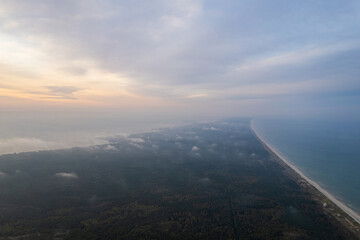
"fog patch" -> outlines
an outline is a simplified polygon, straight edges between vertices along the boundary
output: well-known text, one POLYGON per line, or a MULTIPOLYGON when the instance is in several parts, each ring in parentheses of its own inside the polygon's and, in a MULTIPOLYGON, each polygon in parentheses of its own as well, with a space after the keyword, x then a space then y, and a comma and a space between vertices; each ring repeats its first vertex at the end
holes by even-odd
POLYGON ((129 134, 123 133, 119 134, 118 134, 111 136, 102 137, 101 139, 102 139, 109 143, 118 143, 123 141, 127 141, 129 138, 129 134))
POLYGON ((199 182, 203 184, 207 184, 210 183, 211 179, 210 181, 210 178, 206 177, 204 178, 199 179, 199 182))
POLYGON ((94 204, 100 200, 100 198, 98 196, 94 195, 86 200, 89 202, 87 203, 94 204))
POLYGON ((76 173, 72 172, 67 173, 65 172, 58 172, 60 173, 56 173, 55 176, 58 177, 70 179, 77 179, 78 177, 76 173))
POLYGON ((104 144, 109 143, 106 140, 97 138, 92 139, 85 137, 77 139, 72 139, 71 136, 67 136, 72 140, 68 141, 63 141, 62 139, 58 139, 54 141, 37 138, 17 137, 10 138, 6 139, 0 139, 0 154, 9 154, 14 153, 36 151, 47 150, 62 149, 69 148, 77 146, 78 147, 87 147, 95 145, 104 144))
POLYGON ((144 147, 136 143, 130 143, 131 146, 138 148, 143 149, 144 147))
POLYGON ((209 130, 214 131, 218 131, 218 129, 214 127, 203 127, 203 130, 209 130))
POLYGON ((123 179, 120 179, 116 181, 117 185, 123 190, 127 190, 128 186, 127 182, 123 179))
POLYGON ((6 176, 6 173, 5 173, 1 171, 0 172, 0 176, 1 178, 6 176))
POLYGON ((130 138, 130 141, 137 143, 144 143, 145 141, 141 138, 130 138))
MULTIPOLYGON (((14 137, 16 138, 2 139, 0 141, 0 153, 11 153, 29 151, 40 150, 44 150, 54 148, 58 145, 53 142, 49 141, 44 141, 40 139, 36 138, 28 138, 14 137)), ((66 146, 63 144, 59 144, 59 147, 64 146, 66 146)))
POLYGON ((200 157, 201 155, 199 152, 199 148, 197 146, 193 146, 191 151, 190 154, 191 156, 196 157, 200 157))
POLYGON ((197 146, 193 146, 191 151, 194 152, 199 151, 199 148, 197 146))
POLYGON ((192 131, 189 131, 184 134, 188 135, 196 135, 196 132, 192 131))
POLYGON ((217 147, 219 146, 215 143, 213 144, 212 144, 208 146, 208 150, 211 152, 215 152, 217 147))
POLYGON ((99 151, 97 150, 103 149, 103 147, 98 145, 94 145, 94 146, 85 147, 81 148, 86 151, 99 151))
POLYGON ((105 145, 107 146, 103 147, 103 150, 108 151, 117 151, 117 148, 112 145, 105 145))

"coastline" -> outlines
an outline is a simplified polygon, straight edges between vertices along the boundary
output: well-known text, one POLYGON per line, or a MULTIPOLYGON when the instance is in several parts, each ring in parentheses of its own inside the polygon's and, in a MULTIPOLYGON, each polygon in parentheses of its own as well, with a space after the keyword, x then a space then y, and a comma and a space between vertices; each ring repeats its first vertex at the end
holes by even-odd
POLYGON ((273 147, 264 140, 257 132, 253 126, 253 123, 251 119, 250 126, 251 130, 259 141, 273 154, 295 172, 303 179, 312 186, 320 192, 332 202, 339 208, 343 211, 355 221, 359 224, 360 224, 360 215, 351 209, 343 203, 337 199, 331 194, 314 181, 310 179, 306 176, 294 165, 290 162, 280 153, 273 147))

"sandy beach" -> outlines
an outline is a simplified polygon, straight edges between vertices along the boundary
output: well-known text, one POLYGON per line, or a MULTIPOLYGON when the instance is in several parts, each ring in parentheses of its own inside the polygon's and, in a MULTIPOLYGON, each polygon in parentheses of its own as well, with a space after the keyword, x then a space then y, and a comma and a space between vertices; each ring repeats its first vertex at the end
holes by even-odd
POLYGON ((360 224, 360 215, 348 207, 343 203, 337 199, 327 191, 324 189, 318 184, 306 176, 295 166, 291 163, 278 151, 264 140, 257 132, 253 125, 252 120, 250 126, 250 127, 258 139, 273 153, 299 175, 310 184, 323 194, 331 201, 335 204, 352 218, 357 222, 360 224))

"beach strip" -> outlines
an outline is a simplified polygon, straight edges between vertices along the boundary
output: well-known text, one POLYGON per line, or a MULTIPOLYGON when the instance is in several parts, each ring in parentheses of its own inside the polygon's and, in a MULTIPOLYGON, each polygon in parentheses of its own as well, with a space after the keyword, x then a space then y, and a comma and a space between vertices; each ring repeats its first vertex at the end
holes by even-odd
POLYGON ((273 147, 264 140, 257 132, 253 125, 253 124, 252 120, 250 124, 251 129, 255 135, 267 148, 269 150, 274 154, 287 165, 299 175, 306 181, 319 191, 324 195, 331 201, 346 213, 353 219, 360 224, 360 215, 351 209, 332 195, 318 184, 306 176, 295 166, 291 163, 281 154, 273 147))

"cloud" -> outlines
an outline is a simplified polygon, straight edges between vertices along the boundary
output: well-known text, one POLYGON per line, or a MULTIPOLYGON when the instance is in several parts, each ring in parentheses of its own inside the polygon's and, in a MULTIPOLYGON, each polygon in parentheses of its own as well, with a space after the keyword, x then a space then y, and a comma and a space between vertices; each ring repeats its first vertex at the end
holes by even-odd
POLYGON ((131 142, 130 145, 135 147, 138 148, 142 149, 145 148, 137 143, 135 143, 131 142))
POLYGON ((40 92, 37 93, 45 95, 45 96, 41 98, 45 98, 52 99, 50 98, 57 99, 75 99, 77 98, 73 95, 76 93, 82 90, 82 89, 72 86, 47 86, 46 88, 48 91, 42 93, 40 92))
POLYGON ((145 141, 141 138, 136 138, 130 137, 130 139, 129 137, 130 141, 137 143, 144 143, 145 141))
POLYGON ((51 149, 51 148, 55 147, 56 143, 49 141, 44 141, 40 139, 36 138, 26 138, 16 137, 14 138, 4 139, 0 139, 0 154, 10 153, 15 152, 32 151, 37 150, 51 149))
POLYGON ((68 94, 72 94, 77 92, 82 89, 80 89, 76 87, 70 86, 48 86, 47 89, 49 89, 51 93, 59 94, 63 95, 63 94, 67 95, 68 94))
MULTIPOLYGON (((70 99, 74 100, 76 99, 75 94, 83 89, 71 86, 46 86, 45 89, 40 89, 37 91, 29 91, 26 93, 30 94, 37 99, 70 99)), ((20 90, 21 93, 21 89, 17 89, 20 90)))
POLYGON ((193 146, 190 152, 189 153, 190 156, 198 158, 201 156, 200 151, 200 150, 197 146, 193 146))
POLYGON ((207 184, 210 183, 211 179, 210 181, 210 178, 206 177, 199 179, 199 182, 203 184, 207 184))
POLYGON ((204 131, 205 130, 218 131, 218 129, 214 127, 203 127, 204 131))
POLYGON ((191 151, 194 152, 199 151, 199 148, 197 146, 193 146, 191 151))
MULTIPOLYGON (((358 78, 360 71, 356 63, 360 56, 360 30, 353 27, 359 20, 360 3, 356 0, 312 3, 308 1, 293 2, 276 0, 272 2, 228 1, 222 3, 197 0, 111 1, 77 1, 13 0, 3 2, 0 12, 2 22, 1 31, 0 62, 6 62, 14 74, 28 85, 16 84, 20 88, 36 88, 48 95, 36 98, 42 100, 83 99, 85 103, 111 105, 132 104, 136 99, 141 107, 152 99, 150 106, 165 104, 168 110, 180 105, 184 112, 189 108, 204 109, 209 99, 218 102, 219 106, 216 110, 220 116, 229 100, 243 106, 238 112, 247 111, 257 104, 258 113, 265 110, 264 102, 273 101, 273 96, 299 95, 299 91, 290 88, 314 80, 317 92, 309 85, 301 90, 301 94, 337 91, 336 87, 360 90, 358 78), (46 90, 40 89, 46 81, 54 82, 46 90), (56 73, 44 70, 38 73, 38 69, 53 69, 56 73), (22 75, 35 75, 31 79, 22 75), (121 101, 127 96, 128 101, 121 101)), ((6 94, 18 97, 23 94, 10 92, 6 94)))
POLYGON ((83 75, 87 73, 89 71, 85 69, 86 68, 75 66, 66 66, 68 67, 64 67, 60 69, 60 70, 71 73, 75 75, 83 75))
POLYGON ((294 51, 287 52, 257 60, 243 63, 243 64, 235 69, 239 72, 246 71, 258 71, 264 68, 279 67, 283 67, 287 65, 292 65, 309 64, 313 60, 326 57, 330 55, 334 55, 338 53, 356 49, 360 47, 356 42, 349 42, 347 43, 335 44, 327 46, 314 46, 306 47, 302 49, 294 51))
POLYGON ((4 172, 0 171, 0 178, 7 176, 6 175, 4 172))
POLYGON ((5 139, 0 139, 0 154, 4 154, 24 152, 32 151, 47 150, 57 149, 68 148, 76 146, 89 146, 106 143, 107 141, 102 139, 96 138, 96 136, 87 135, 86 137, 79 134, 77 134, 78 139, 74 135, 74 133, 72 133, 61 136, 57 139, 50 140, 46 139, 34 138, 20 137, 16 137, 5 139), (64 137, 68 141, 63 141, 64 137))
POLYGON ((102 150, 110 151, 114 151, 119 150, 117 148, 111 145, 107 145, 101 149, 104 149, 102 150))
POLYGON ((73 172, 65 173, 67 172, 58 172, 60 173, 56 173, 55 176, 58 177, 70 179, 77 179, 78 177, 78 175, 73 172))

